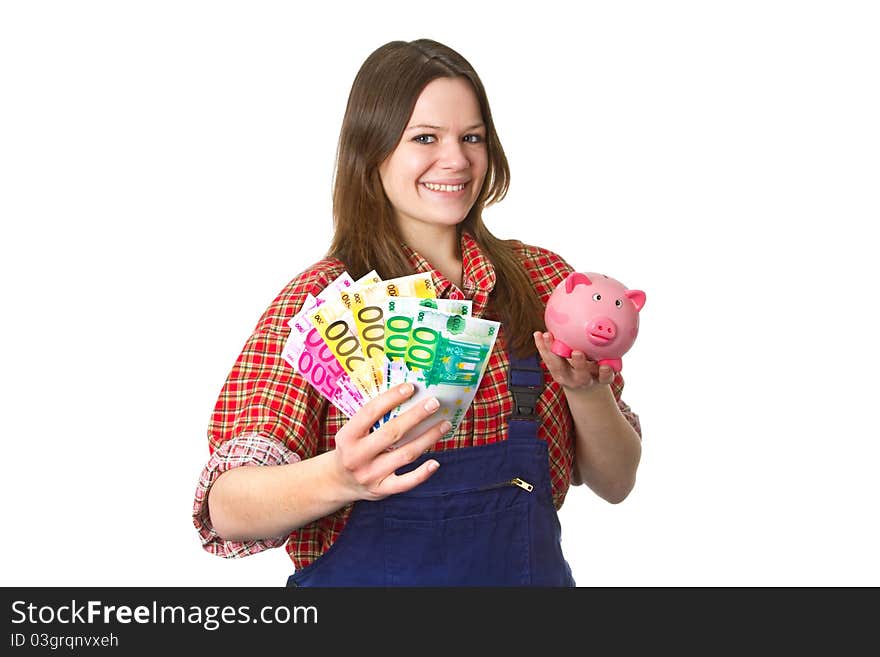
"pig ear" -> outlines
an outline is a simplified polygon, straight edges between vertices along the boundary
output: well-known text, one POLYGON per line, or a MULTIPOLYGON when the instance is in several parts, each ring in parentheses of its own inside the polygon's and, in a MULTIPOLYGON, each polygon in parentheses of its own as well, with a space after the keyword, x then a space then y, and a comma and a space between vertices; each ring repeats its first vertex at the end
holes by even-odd
POLYGON ((641 311, 646 301, 646 296, 644 292, 640 290, 627 290, 624 295, 631 300, 636 307, 637 311, 641 311))
POLYGON ((566 293, 570 294, 576 285, 581 284, 588 285, 592 285, 592 281, 583 273, 573 272, 565 280, 565 289, 566 293))

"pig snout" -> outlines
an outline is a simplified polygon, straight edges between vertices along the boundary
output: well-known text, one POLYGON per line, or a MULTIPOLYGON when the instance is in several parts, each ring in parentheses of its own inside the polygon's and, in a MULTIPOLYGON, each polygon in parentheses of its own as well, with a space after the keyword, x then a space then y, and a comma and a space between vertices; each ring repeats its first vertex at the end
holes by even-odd
POLYGON ((614 341, 618 333, 618 328, 614 322, 608 317, 598 317, 589 322, 586 327, 586 334, 588 339, 593 345, 600 346, 604 346, 609 344, 614 341))

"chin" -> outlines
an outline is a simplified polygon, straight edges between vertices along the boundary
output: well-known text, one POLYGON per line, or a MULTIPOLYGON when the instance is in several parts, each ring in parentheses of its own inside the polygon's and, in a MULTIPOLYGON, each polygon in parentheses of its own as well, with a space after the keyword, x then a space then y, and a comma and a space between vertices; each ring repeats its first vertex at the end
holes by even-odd
POLYGON ((470 206, 468 209, 460 213, 452 214, 445 213, 443 214, 426 214, 426 219, 432 223, 441 224, 443 225, 454 226, 458 225, 465 221, 470 211, 470 206))
POLYGON ((457 226, 463 223, 467 216, 466 214, 459 218, 440 218, 432 220, 431 219, 431 223, 447 226, 457 226))

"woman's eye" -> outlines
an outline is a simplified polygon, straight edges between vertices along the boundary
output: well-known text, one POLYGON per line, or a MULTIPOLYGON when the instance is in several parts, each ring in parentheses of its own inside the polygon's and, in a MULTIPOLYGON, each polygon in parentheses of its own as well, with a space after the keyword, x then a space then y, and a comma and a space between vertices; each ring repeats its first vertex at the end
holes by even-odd
POLYGON ((433 143, 436 139, 435 135, 424 134, 414 137, 414 141, 417 141, 418 143, 427 144, 433 143))
POLYGON ((484 142, 483 136, 475 134, 468 135, 463 139, 469 143, 474 144, 484 142))

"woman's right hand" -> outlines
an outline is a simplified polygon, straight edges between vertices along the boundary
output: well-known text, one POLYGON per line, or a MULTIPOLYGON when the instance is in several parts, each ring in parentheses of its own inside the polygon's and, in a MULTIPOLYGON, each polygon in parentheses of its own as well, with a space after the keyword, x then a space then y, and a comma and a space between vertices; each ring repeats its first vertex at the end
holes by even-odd
POLYGON ((427 480, 440 465, 436 460, 429 460, 410 472, 400 475, 394 474, 397 469, 412 462, 434 445, 450 428, 449 421, 438 422, 421 435, 399 447, 388 450, 412 428, 433 414, 439 406, 434 398, 410 408, 374 431, 370 431, 378 420, 411 396, 415 390, 409 383, 392 388, 366 403, 337 433, 334 453, 336 474, 353 499, 376 500, 411 489, 427 480))

